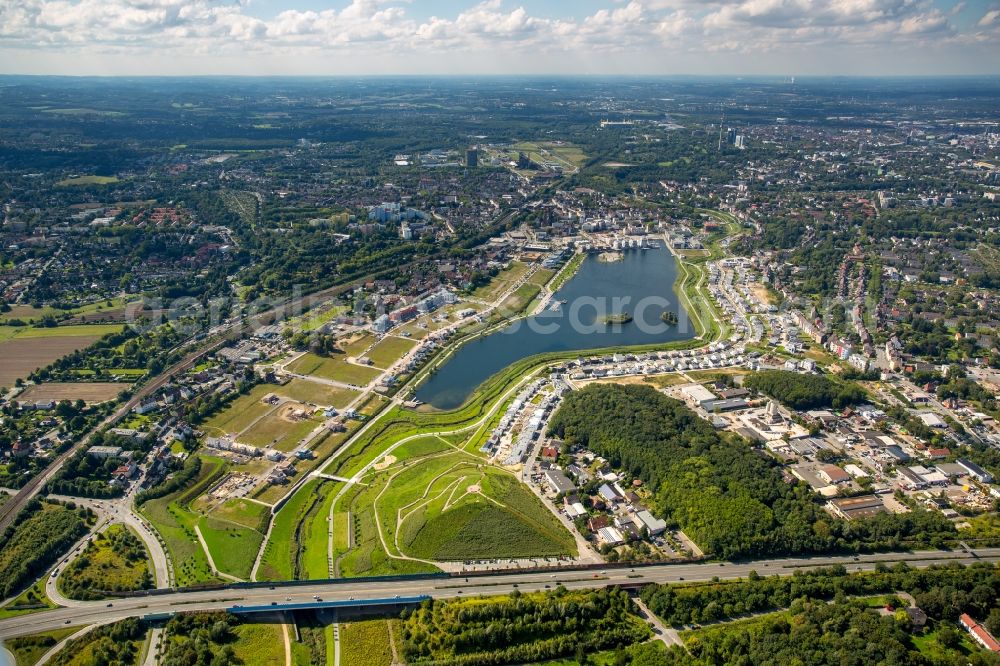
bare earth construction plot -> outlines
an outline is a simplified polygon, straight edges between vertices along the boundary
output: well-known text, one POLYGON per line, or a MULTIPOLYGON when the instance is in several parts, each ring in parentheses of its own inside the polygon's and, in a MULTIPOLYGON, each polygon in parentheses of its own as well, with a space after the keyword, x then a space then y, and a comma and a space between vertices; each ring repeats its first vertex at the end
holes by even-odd
POLYGON ((80 325, 46 328, 12 327, 6 326, 0 327, 0 386, 12 386, 17 378, 26 378, 31 372, 48 364, 74 351, 85 348, 107 334, 122 331, 122 325, 80 325))

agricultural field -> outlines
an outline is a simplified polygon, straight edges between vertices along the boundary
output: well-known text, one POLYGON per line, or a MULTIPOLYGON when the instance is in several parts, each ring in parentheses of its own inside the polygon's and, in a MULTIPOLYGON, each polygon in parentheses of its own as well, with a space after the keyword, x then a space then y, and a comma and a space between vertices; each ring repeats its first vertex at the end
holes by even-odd
POLYGON ((93 404, 115 399, 120 393, 128 388, 129 384, 125 382, 71 382, 65 383, 52 382, 28 386, 18 397, 19 402, 55 401, 68 400, 72 402, 80 399, 89 404, 93 404))
POLYGON ((201 455, 202 466, 197 478, 187 487, 160 498, 149 500, 142 505, 140 512, 147 518, 163 539, 167 553, 173 563, 176 581, 180 586, 206 582, 217 582, 195 532, 195 527, 199 522, 201 515, 192 510, 190 505, 225 473, 226 463, 222 459, 201 455))
POLYGON ((8 312, 0 313, 0 325, 4 325, 10 320, 18 319, 30 325, 48 316, 58 319, 67 315, 91 318, 96 316, 111 318, 119 317, 124 312, 126 304, 126 297, 115 297, 110 299, 100 301, 68 309, 57 308, 50 306, 37 307, 27 304, 10 304, 8 312))
POLYGON ((354 666, 389 666, 394 663, 389 634, 389 620, 382 618, 376 619, 353 621, 340 625, 341 660, 345 663, 354 666))
POLYGON ((81 554, 60 572, 57 582, 60 592, 68 598, 86 600, 104 598, 109 593, 152 588, 154 581, 145 546, 132 530, 122 524, 114 524, 93 537, 81 554))
POLYGON ((349 363, 343 355, 328 357, 321 357, 311 353, 306 353, 287 367, 290 371, 298 374, 314 376, 357 386, 365 386, 380 374, 379 370, 366 366, 349 363))
POLYGON ((108 333, 114 333, 122 330, 122 326, 117 324, 107 325, 82 325, 45 328, 0 326, 0 386, 12 386, 17 378, 26 378, 32 371, 45 366, 70 353, 87 347, 108 333))
POLYGON ((367 356, 376 367, 384 368, 388 368, 396 362, 412 349, 417 343, 413 340, 392 336, 386 336, 373 347, 369 351, 367 356))

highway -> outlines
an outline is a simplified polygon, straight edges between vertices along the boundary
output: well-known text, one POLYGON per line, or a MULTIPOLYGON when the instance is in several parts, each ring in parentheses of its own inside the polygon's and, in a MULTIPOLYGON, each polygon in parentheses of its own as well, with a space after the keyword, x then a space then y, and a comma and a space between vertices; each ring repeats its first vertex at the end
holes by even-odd
POLYGON ((613 564, 599 570, 543 570, 535 572, 506 573, 500 572, 464 578, 460 575, 428 579, 400 579, 376 581, 342 579, 335 581, 293 585, 280 583, 253 589, 227 589, 207 591, 177 592, 153 596, 93 602, 71 602, 72 606, 0 620, 0 640, 68 626, 112 621, 146 614, 225 609, 234 606, 273 605, 312 603, 318 595, 323 601, 379 599, 428 595, 436 598, 507 594, 516 588, 523 592, 538 591, 561 584, 570 589, 594 588, 599 586, 709 581, 714 577, 729 579, 747 576, 752 570, 762 575, 790 575, 798 570, 841 564, 851 571, 873 570, 878 563, 892 564, 903 561, 915 567, 951 563, 1000 562, 1000 548, 976 550, 974 554, 962 551, 922 551, 851 556, 820 556, 808 558, 789 558, 744 562, 668 564, 632 568, 613 564))

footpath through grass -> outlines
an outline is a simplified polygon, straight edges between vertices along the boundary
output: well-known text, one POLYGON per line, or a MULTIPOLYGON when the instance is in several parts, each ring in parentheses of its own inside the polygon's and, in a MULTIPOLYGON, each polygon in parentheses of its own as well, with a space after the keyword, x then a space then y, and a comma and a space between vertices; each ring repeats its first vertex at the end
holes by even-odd
POLYGON ((218 581, 217 577, 212 573, 206 556, 193 529, 202 517, 190 509, 190 503, 203 493, 225 473, 227 463, 222 459, 203 455, 201 469, 197 478, 187 487, 163 497, 145 502, 140 511, 152 524, 163 540, 168 555, 172 561, 177 585, 181 586, 218 581))

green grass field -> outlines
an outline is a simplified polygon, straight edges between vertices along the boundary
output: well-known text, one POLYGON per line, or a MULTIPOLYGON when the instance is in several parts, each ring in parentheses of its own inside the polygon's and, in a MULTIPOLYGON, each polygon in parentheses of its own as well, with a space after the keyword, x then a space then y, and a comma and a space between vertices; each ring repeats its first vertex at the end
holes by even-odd
POLYGON ((586 154, 576 145, 564 142, 555 142, 549 141, 537 142, 526 141, 512 145, 513 152, 510 157, 516 161, 519 152, 524 152, 533 161, 539 164, 546 162, 555 162, 565 170, 572 171, 580 167, 587 159, 586 154))
POLYGON ((60 187, 82 185, 106 185, 119 182, 117 176, 104 176, 91 175, 87 176, 81 176, 60 180, 55 184, 60 187))
POLYGON ((50 327, 16 326, 0 326, 0 341, 16 339, 65 338, 94 336, 101 337, 109 333, 119 333, 123 328, 122 324, 81 324, 50 327))
POLYGON ((527 489, 511 475, 494 469, 475 470, 467 468, 456 470, 460 475, 451 482, 447 474, 436 478, 432 492, 439 493, 436 499, 411 511, 400 525, 399 547, 411 555, 430 560, 460 560, 496 557, 532 557, 577 554, 573 537, 527 489), (477 491, 470 491, 470 487, 479 487, 477 491))
POLYGON ((322 406, 331 406, 341 410, 349 404, 361 393, 350 389, 334 387, 316 382, 296 378, 282 386, 272 386, 272 391, 276 394, 290 399, 322 406))
POLYGON ((194 528, 201 516, 190 510, 189 504, 222 476, 226 468, 225 460, 208 456, 202 456, 202 467, 198 477, 190 487, 161 498, 148 501, 141 507, 141 512, 152 524, 164 541, 168 555, 172 561, 177 584, 182 586, 204 582, 216 582, 217 578, 212 573, 203 549, 198 541, 194 528))
POLYGON ((282 625, 276 623, 261 622, 250 624, 243 624, 236 627, 235 632, 237 639, 233 646, 236 656, 244 666, 273 666, 277 664, 285 664, 284 637, 282 625))
POLYGON ((375 335, 366 332, 354 338, 353 341, 343 346, 343 349, 346 354, 350 356, 358 356, 364 353, 365 350, 375 342, 375 335))
POLYGON ((74 315, 118 312, 125 307, 127 298, 121 297, 113 297, 115 298, 95 302, 68 309, 63 309, 50 306, 36 307, 24 304, 10 304, 10 312, 0 313, 0 324, 10 319, 18 319, 30 323, 35 320, 39 320, 47 315, 58 318, 65 315, 74 315))
POLYGON ((375 366, 383 368, 388 368, 394 363, 400 359, 416 345, 416 341, 393 336, 386 336, 371 349, 367 355, 375 366))
POLYGON ((392 662, 392 653, 390 644, 388 619, 380 618, 376 619, 356 621, 344 624, 340 626, 341 662, 353 666, 389 666, 392 662))
POLYGON ((321 357, 311 353, 307 353, 288 366, 291 371, 298 374, 314 376, 363 387, 380 374, 379 370, 369 367, 350 363, 341 355, 329 357, 321 357))
POLYGON ((508 268, 502 271, 487 284, 475 290, 472 294, 474 298, 492 302, 496 299, 527 273, 530 267, 528 264, 522 262, 514 261, 508 268))
POLYGON ((245 580, 249 579, 255 559, 264 535, 256 530, 210 516, 202 516, 198 522, 198 526, 214 562, 219 571, 245 580))
POLYGON ((210 512, 211 517, 224 521, 237 524, 244 527, 262 532, 265 531, 269 516, 269 509, 264 505, 244 499, 228 499, 210 512))
POLYGON ((287 452, 295 448, 302 439, 322 423, 322 419, 312 416, 295 421, 291 421, 279 416, 277 412, 272 412, 258 421, 240 435, 239 442, 260 447, 272 447, 280 451, 287 452))
POLYGON ((241 432, 256 420, 273 410, 274 406, 262 402, 261 398, 274 390, 274 385, 257 385, 249 393, 233 400, 228 406, 203 424, 204 429, 210 434, 220 435, 225 433, 234 434, 241 432))
MULTIPOLYGON (((318 494, 321 499, 313 504, 303 516, 298 543, 299 547, 297 555, 299 564, 299 572, 302 578, 307 579, 327 578, 329 574, 329 519, 331 506, 343 483, 326 481, 322 486, 318 494)), ((346 537, 346 524, 342 532, 346 537)))
POLYGON ((498 308, 499 312, 495 313, 494 317, 497 321, 504 316, 513 316, 522 312, 540 292, 540 286, 531 282, 526 282, 511 294, 502 302, 498 308))
POLYGON ((323 308, 322 311, 317 310, 315 313, 311 311, 304 316, 300 326, 301 330, 308 332, 319 328, 338 316, 348 311, 348 306, 338 305, 327 308, 323 308))

